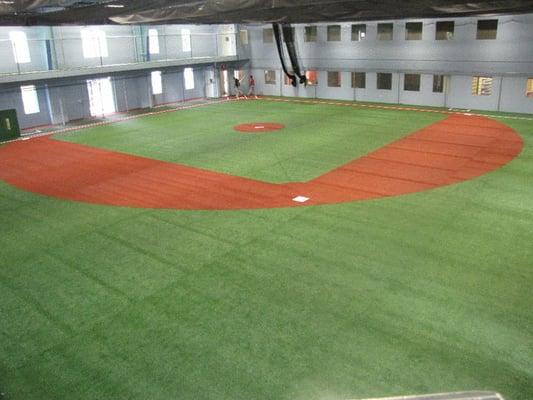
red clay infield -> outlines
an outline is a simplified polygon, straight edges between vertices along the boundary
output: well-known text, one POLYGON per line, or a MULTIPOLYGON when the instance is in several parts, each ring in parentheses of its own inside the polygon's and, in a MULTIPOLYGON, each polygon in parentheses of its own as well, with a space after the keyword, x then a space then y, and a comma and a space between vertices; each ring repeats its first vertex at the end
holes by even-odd
POLYGON ((520 136, 508 126, 487 117, 455 114, 442 121, 429 126, 308 182, 298 183, 274 184, 236 176, 56 140, 46 137, 10 143, 0 148, 0 179, 24 190, 58 198, 96 204, 133 207, 175 209, 214 210, 268 208, 302 206, 293 200, 297 195, 308 199, 303 205, 315 205, 381 198, 428 190, 478 177, 499 168, 514 159, 522 150, 523 142, 520 136))
POLYGON ((282 129, 285 127, 283 124, 267 122, 261 123, 260 121, 259 123, 255 123, 241 124, 234 127, 235 131, 250 133, 259 133, 273 131, 282 129))

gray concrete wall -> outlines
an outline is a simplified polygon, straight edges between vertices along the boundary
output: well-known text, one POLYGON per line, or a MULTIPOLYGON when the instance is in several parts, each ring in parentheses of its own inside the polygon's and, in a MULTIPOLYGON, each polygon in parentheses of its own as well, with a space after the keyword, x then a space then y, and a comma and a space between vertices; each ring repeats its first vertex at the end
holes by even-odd
POLYGON ((357 22, 366 24, 366 37, 360 41, 351 41, 351 23, 341 23, 341 42, 327 42, 327 24, 317 24, 317 41, 309 43, 304 42, 304 25, 296 25, 297 46, 302 63, 306 70, 319 70, 319 82, 318 87, 296 89, 279 82, 282 74, 275 43, 263 43, 263 26, 248 26, 251 47, 250 60, 254 74, 258 76, 258 92, 268 95, 275 95, 359 100, 363 101, 410 104, 533 113, 533 99, 525 96, 527 78, 533 75, 533 14, 491 17, 498 19, 497 40, 476 40, 477 18, 448 18, 455 21, 454 40, 435 40, 436 20, 427 19, 394 21, 393 41, 381 41, 377 39, 377 25, 381 21, 357 22), (491 96, 475 96, 471 94, 472 76, 493 76, 493 90, 491 96), (423 21, 423 40, 405 40, 405 22, 423 21), (404 73, 421 73, 421 87, 419 92, 404 91, 404 73), (376 76, 378 72, 393 72, 393 90, 376 90, 376 76), (432 93, 433 74, 450 76, 447 93, 432 93), (351 89, 351 71, 366 72, 366 89, 351 89), (339 88, 327 88, 327 71, 341 71, 343 85, 339 88), (264 71, 268 69, 276 70, 278 74, 277 85, 264 85, 264 71))
POLYGON ((217 43, 220 38, 219 26, 213 25, 200 26, 192 25, 154 25, 152 26, 144 26, 140 27, 142 33, 140 41, 143 50, 141 55, 145 60, 149 59, 153 61, 161 60, 191 58, 204 57, 212 57, 217 55, 217 43), (147 45, 148 39, 148 29, 155 29, 158 31, 159 45, 159 54, 149 54, 147 45), (190 31, 191 51, 184 51, 182 29, 187 29, 190 31))
POLYGON ((265 84, 265 70, 253 68, 252 72, 257 78, 257 92, 264 95, 329 99, 338 99, 354 101, 418 105, 479 110, 501 111, 508 112, 533 113, 533 99, 526 97, 525 92, 527 77, 493 76, 492 94, 488 96, 479 96, 471 94, 472 76, 468 75, 456 75, 447 77, 447 90, 443 93, 433 93, 433 75, 427 74, 421 74, 420 91, 404 91, 404 73, 392 72, 392 90, 377 90, 377 72, 366 72, 366 89, 355 89, 351 87, 351 72, 341 71, 341 87, 327 87, 327 71, 319 71, 318 85, 305 87, 300 85, 295 88, 279 80, 283 78, 283 70, 276 70, 276 84, 265 84))
POLYGON ((145 62, 149 60, 156 61, 207 58, 219 56, 236 56, 236 51, 227 51, 226 39, 236 40, 234 35, 235 29, 233 25, 167 25, 141 26, 111 26, 90 27, 105 32, 108 51, 108 56, 95 58, 84 58, 81 34, 82 26, 35 27, 0 27, 0 74, 11 74, 44 71, 49 69, 46 46, 48 40, 51 48, 52 68, 58 70, 69 70, 102 66, 131 64, 145 62), (16 64, 8 33, 15 30, 26 32, 32 62, 16 64), (148 54, 148 29, 157 29, 159 36, 159 54, 148 54), (191 51, 184 51, 182 43, 182 29, 190 30, 191 51))
POLYGON ((205 97, 205 69, 213 66, 193 66, 195 85, 193 89, 185 90, 183 74, 183 68, 162 70, 163 94, 153 96, 150 77, 151 71, 145 71, 123 74, 90 76, 82 79, 78 78, 60 79, 43 82, 35 82, 39 101, 40 113, 27 115, 24 112, 19 84, 11 84, 0 86, 0 109, 16 109, 21 129, 50 124, 60 124, 79 119, 91 117, 87 84, 87 79, 91 79, 111 76, 115 97, 116 110, 120 112, 164 104, 190 100, 205 97))
POLYGON ((48 106, 46 88, 44 85, 36 85, 36 89, 39 105, 40 112, 28 115, 24 114, 24 109, 22 101, 22 97, 20 87, 14 86, 6 89, 0 96, 0 109, 16 109, 19 125, 23 129, 30 126, 38 126, 47 125, 51 123, 50 115, 48 111, 48 106))
POLYGON ((47 70, 48 68, 46 49, 46 40, 51 38, 51 29, 47 27, 34 27, 30 28, 22 27, 0 27, 0 74, 9 73, 27 72, 47 70), (16 63, 9 35, 10 31, 22 31, 26 34, 31 60, 29 63, 24 63, 18 64, 16 63))

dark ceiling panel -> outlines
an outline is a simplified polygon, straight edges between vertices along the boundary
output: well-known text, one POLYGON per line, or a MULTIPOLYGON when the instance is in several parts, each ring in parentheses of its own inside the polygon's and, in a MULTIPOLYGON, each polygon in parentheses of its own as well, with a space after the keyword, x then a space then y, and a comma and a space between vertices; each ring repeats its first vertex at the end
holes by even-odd
POLYGON ((0 0, 0 25, 50 25, 73 24, 137 24, 182 23, 190 24, 287 22, 296 23, 332 21, 346 21, 478 15, 533 12, 533 0, 464 1, 454 0, 383 0, 379 1, 363 0, 340 1, 334 0, 149 0, 0 0))

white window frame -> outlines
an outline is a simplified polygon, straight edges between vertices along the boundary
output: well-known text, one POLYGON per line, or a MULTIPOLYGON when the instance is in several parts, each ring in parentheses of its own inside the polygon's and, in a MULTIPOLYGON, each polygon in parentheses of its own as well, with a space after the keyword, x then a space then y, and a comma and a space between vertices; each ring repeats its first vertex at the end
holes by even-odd
POLYGON ((152 71, 151 74, 151 78, 152 94, 155 95, 161 94, 163 93, 162 82, 162 78, 161 71, 152 71))
POLYGON ((533 78, 527 78, 526 85, 526 97, 531 98, 533 98, 533 78))
POLYGON ((181 30, 182 50, 184 52, 191 52, 191 36, 190 29, 184 28, 182 29, 181 30))
POLYGON ((35 114, 40 112, 38 97, 35 85, 26 85, 20 87, 24 111, 25 115, 35 114))
POLYGON ((100 78, 87 80, 87 85, 89 96, 90 113, 92 117, 107 115, 116 112, 116 106, 113 85, 110 77, 105 78, 100 78))
POLYGON ((10 31, 9 35, 12 46, 14 58, 16 63, 19 64, 27 63, 31 62, 31 58, 26 33, 22 31, 10 31))
POLYGON ((493 85, 494 81, 492 76, 473 76, 472 79, 472 96, 491 96, 493 93, 493 85))
POLYGON ((159 39, 158 30, 156 29, 149 29, 148 32, 148 40, 149 54, 159 54, 160 52, 159 39))
POLYGON ((92 58, 108 57, 108 50, 106 34, 104 30, 93 28, 81 28, 81 34, 83 55, 85 59, 92 58))
POLYGON ((265 84, 274 85, 276 84, 277 78, 277 74, 275 70, 264 70, 264 76, 265 84), (268 81, 267 79, 268 77, 268 81))
POLYGON ((195 88, 194 76, 194 72, 192 68, 185 68, 184 71, 184 84, 185 90, 191 90, 195 88))
POLYGON ((248 45, 249 43, 248 30, 246 29, 240 29, 239 34, 240 36, 240 40, 242 45, 248 45))

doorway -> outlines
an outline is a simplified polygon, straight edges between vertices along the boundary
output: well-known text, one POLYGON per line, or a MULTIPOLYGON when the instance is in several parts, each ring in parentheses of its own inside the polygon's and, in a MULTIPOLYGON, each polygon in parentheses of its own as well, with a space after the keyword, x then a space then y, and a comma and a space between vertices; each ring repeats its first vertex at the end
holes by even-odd
POLYGON ((228 73, 227 69, 223 69, 225 70, 220 71, 220 85, 221 97, 227 97, 230 95, 229 88, 229 84, 228 73))
POLYGON ((99 79, 87 80, 87 85, 89 98, 90 112, 91 116, 102 116, 113 113, 116 111, 114 94, 111 79, 111 77, 99 79))

